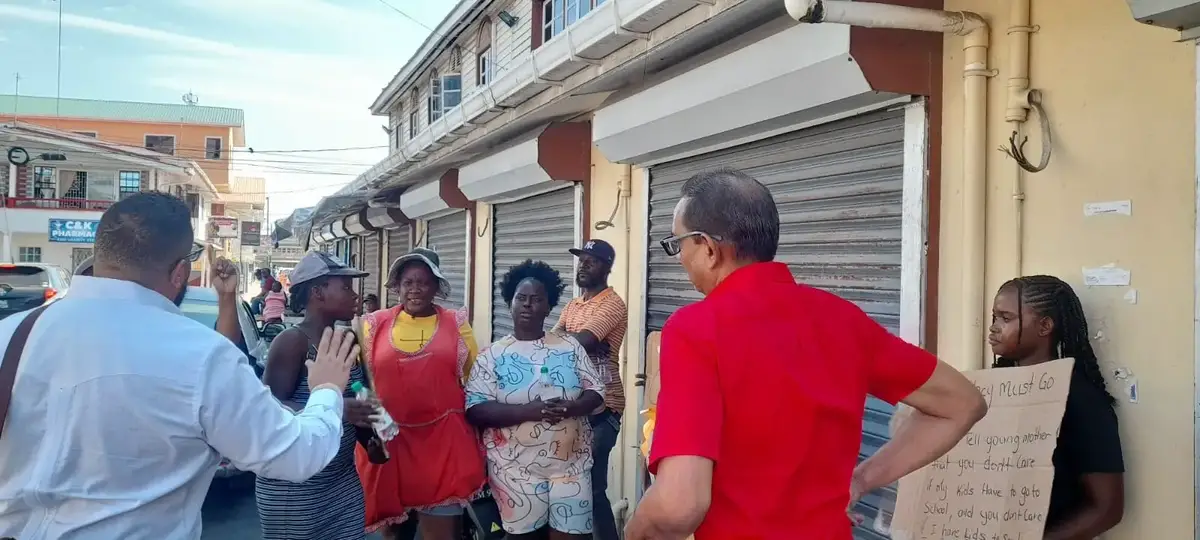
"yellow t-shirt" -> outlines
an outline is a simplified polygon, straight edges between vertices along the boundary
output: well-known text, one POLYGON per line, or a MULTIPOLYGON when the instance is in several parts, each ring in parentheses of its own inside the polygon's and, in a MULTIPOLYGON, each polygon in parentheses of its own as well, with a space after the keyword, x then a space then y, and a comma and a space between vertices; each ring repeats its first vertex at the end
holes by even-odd
MULTIPOLYGON (((425 317, 414 317, 401 310, 395 319, 392 330, 391 341, 395 347, 406 353, 415 353, 427 344, 433 336, 437 326, 437 314, 425 317)), ((468 355, 463 367, 462 382, 465 383, 475 362, 479 348, 468 320, 459 325, 458 331, 468 347, 468 355)), ((368 322, 363 320, 363 334, 367 336, 374 336, 368 322)))

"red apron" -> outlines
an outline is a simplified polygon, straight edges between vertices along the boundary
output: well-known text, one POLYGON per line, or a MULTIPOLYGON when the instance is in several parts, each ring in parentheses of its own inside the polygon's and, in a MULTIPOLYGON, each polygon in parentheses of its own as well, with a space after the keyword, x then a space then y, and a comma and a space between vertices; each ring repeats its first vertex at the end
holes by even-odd
POLYGON ((391 458, 383 465, 371 464, 361 444, 356 449, 356 463, 365 492, 367 531, 403 521, 407 511, 469 501, 483 486, 486 480, 483 456, 476 429, 468 424, 465 417, 465 396, 458 373, 468 350, 460 335, 456 312, 437 307, 437 325, 433 336, 421 350, 410 354, 397 349, 392 342, 393 327, 401 308, 396 307, 368 314, 367 358, 374 388, 384 407, 400 427, 399 434, 386 444, 391 458))

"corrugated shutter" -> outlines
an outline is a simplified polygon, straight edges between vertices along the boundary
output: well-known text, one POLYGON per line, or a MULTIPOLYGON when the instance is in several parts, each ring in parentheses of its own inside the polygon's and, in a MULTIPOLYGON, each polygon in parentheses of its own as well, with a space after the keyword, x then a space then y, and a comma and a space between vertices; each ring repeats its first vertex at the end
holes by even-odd
POLYGON ((380 259, 381 251, 380 246, 381 234, 377 232, 369 232, 360 238, 362 243, 360 270, 371 274, 362 280, 362 296, 364 297, 369 294, 379 295, 379 285, 381 277, 380 259))
MULTIPOLYGON (((684 180, 699 172, 729 165, 743 171, 769 186, 780 211, 781 231, 777 260, 788 264, 798 281, 833 292, 855 303, 893 333, 898 332, 900 306, 903 127, 902 111, 873 113, 651 168, 647 318, 648 331, 659 330, 675 309, 700 299, 678 261, 662 252, 657 241, 671 234, 672 215, 684 180)), ((887 425, 894 408, 870 397, 865 410, 861 458, 871 455, 887 440, 887 425)), ((865 496, 857 510, 873 520, 881 506, 889 512, 894 508, 895 489, 865 496)), ((856 539, 887 538, 866 525, 855 530, 856 539)), ((891 523, 889 514, 882 521, 891 523)))
POLYGON ((461 309, 465 302, 467 247, 467 211, 460 211, 453 214, 428 221, 427 246, 439 254, 440 268, 449 283, 451 289, 448 298, 438 300, 439 305, 453 309, 461 309))
MULTIPOLYGON (((388 276, 386 274, 390 269, 392 262, 397 258, 405 254, 410 250, 411 237, 411 228, 407 224, 396 229, 391 229, 386 231, 388 247, 388 260, 383 262, 382 269, 382 283, 386 289, 388 276)), ((398 297, 391 290, 385 290, 387 298, 383 299, 385 307, 390 307, 398 304, 398 297)))
POLYGON ((567 251, 575 246, 575 189, 566 188, 510 203, 495 204, 493 215, 493 276, 494 282, 492 328, 493 342, 514 331, 510 308, 501 297, 500 283, 507 270, 528 259, 541 260, 558 270, 567 287, 562 298, 546 320, 547 330, 556 324, 562 308, 572 296, 574 280, 574 257, 567 251))

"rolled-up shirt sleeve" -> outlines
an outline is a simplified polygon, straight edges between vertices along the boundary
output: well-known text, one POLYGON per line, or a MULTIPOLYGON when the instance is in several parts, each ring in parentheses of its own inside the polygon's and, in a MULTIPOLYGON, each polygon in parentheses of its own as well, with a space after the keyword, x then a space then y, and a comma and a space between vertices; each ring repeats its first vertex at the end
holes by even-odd
POLYGON ((240 353, 230 344, 226 344, 210 358, 198 389, 198 411, 199 423, 208 444, 240 470, 250 471, 267 478, 299 482, 305 481, 326 467, 336 455, 340 447, 342 431, 342 396, 332 389, 321 389, 312 393, 302 411, 295 413, 284 407, 258 379, 252 370, 238 359, 240 353))

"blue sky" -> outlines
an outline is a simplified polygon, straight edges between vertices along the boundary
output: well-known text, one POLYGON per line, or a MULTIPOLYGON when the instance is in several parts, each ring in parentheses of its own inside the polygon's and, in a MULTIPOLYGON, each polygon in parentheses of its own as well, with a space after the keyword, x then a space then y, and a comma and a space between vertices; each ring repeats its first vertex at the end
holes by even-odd
MULTIPOLYGON (((367 108, 379 92, 454 5, 457 0, 386 0, 396 11, 380 0, 59 0, 64 2, 61 90, 64 97, 179 103, 183 94, 192 91, 203 105, 242 108, 246 114, 247 144, 259 150, 272 150, 376 146, 371 150, 269 157, 297 163, 253 163, 247 153, 236 153, 235 175, 267 177, 273 217, 285 216, 292 208, 311 205, 386 155, 385 118, 371 116, 367 108)), ((55 96, 57 72, 58 8, 57 0, 0 0, 0 93, 13 93, 16 73, 20 73, 20 94, 55 96)))

